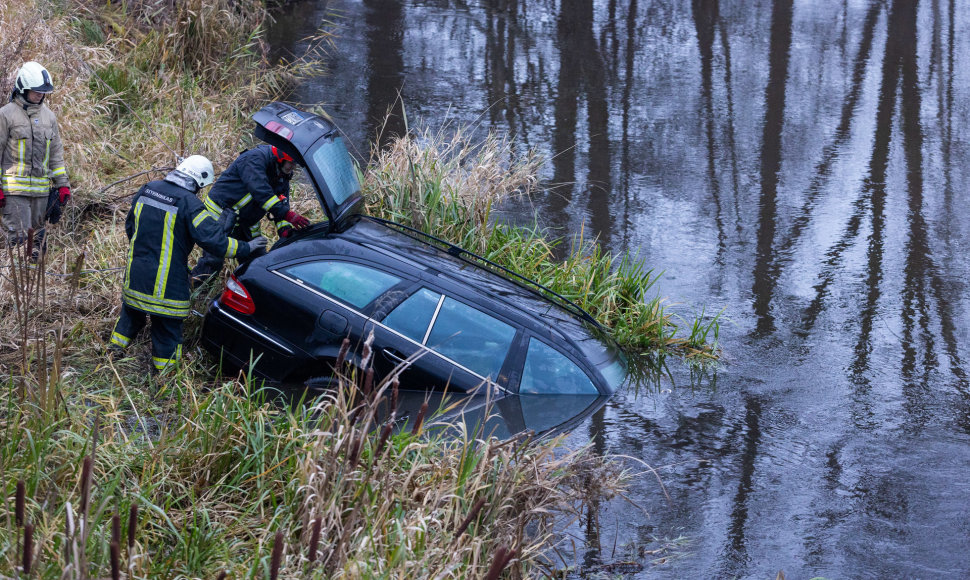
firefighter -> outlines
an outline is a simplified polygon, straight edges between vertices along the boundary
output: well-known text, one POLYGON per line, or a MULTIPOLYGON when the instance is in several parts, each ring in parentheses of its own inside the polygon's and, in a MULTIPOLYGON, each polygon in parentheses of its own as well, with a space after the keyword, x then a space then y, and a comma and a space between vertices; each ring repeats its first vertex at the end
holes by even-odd
POLYGON ((183 322, 190 312, 190 294, 188 258, 195 244, 199 244, 206 252, 226 258, 244 259, 265 247, 267 240, 262 236, 243 243, 228 236, 223 227, 196 196, 197 192, 213 182, 214 174, 211 162, 200 154, 186 158, 162 180, 148 182, 136 193, 125 223, 125 231, 130 241, 124 283, 121 314, 110 340, 109 353, 113 356, 123 351, 145 325, 147 316, 151 316, 151 330, 153 365, 156 371, 164 370, 180 358, 183 322))
POLYGON ((58 223, 62 205, 67 203, 71 195, 70 185, 63 158, 63 147, 56 116, 44 103, 45 96, 55 90, 49 72, 37 62, 25 62, 18 72, 10 101, 0 109, 0 172, 0 207, 2 211, 2 226, 9 244, 21 244, 26 240, 29 228, 35 230, 34 261, 41 251, 46 251, 45 234, 45 218, 52 223, 58 223))
MULTIPOLYGON (((205 208, 230 228, 230 235, 241 240, 249 240, 260 235, 260 220, 267 214, 274 220, 280 238, 288 237, 294 229, 301 229, 309 225, 307 218, 291 210, 289 204, 289 187, 295 164, 292 157, 274 146, 261 145, 241 153, 231 165, 222 173, 205 200, 205 208)), ((193 283, 197 284, 203 282, 222 268, 223 256, 206 251, 192 270, 193 283)))

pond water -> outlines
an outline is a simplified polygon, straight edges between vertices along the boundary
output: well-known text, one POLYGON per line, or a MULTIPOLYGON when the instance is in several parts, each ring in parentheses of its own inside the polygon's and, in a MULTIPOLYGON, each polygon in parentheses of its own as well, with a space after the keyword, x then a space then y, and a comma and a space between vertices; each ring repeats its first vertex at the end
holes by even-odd
MULTIPOLYGON (((331 73, 301 85, 290 100, 325 107, 359 148, 377 133, 381 119, 400 93, 410 122, 462 124, 512 134, 521 148, 535 147, 550 159, 542 175, 551 191, 503 208, 504 217, 526 224, 533 219, 567 237, 583 229, 615 253, 637 253, 662 275, 657 288, 683 316, 723 311, 720 337, 725 363, 716 373, 698 379, 676 365, 661 387, 623 391, 573 431, 569 443, 620 456, 638 472, 627 495, 592 507, 589 517, 571 528, 575 549, 564 562, 576 571, 646 578, 774 578, 781 569, 787 578, 962 578, 970 573, 970 404, 967 282, 970 222, 962 218, 970 180, 970 8, 960 0, 816 0, 659 2, 646 0, 424 0, 324 0, 290 4, 270 33, 275 54, 302 55, 306 37, 325 20, 335 21, 340 38, 326 60, 331 73)), ((404 130, 399 116, 384 128, 386 134, 404 130)))

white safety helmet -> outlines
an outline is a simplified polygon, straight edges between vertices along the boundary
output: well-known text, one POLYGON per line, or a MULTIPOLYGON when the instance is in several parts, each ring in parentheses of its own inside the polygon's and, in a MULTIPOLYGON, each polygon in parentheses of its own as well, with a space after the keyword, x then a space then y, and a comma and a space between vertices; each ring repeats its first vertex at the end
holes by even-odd
POLYGON ((33 61, 29 61, 24 64, 18 72, 15 83, 16 89, 22 94, 29 90, 40 93, 45 94, 51 93, 54 89, 50 74, 43 66, 38 63, 33 61))
POLYGON ((177 165, 176 170, 192 178, 196 183, 200 189, 213 183, 214 179, 214 172, 212 164, 207 158, 201 155, 192 155, 185 158, 177 165))

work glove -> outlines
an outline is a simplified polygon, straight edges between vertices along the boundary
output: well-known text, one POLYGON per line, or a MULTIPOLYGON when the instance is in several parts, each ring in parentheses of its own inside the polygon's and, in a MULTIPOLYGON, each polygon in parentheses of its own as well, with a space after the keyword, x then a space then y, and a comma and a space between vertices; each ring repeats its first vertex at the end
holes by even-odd
MULTIPOLYGON (((62 214, 59 191, 52 188, 49 193, 48 201, 45 216, 47 222, 53 224, 58 224, 62 214)), ((60 188, 64 190, 68 188, 60 188)))
POLYGON ((259 236, 248 242, 248 244, 250 251, 250 255, 260 251, 265 251, 268 241, 266 237, 262 236, 259 236))
POLYGON ((60 205, 65 205, 70 198, 71 194, 70 188, 67 186, 63 186, 58 189, 58 197, 60 205))
POLYGON ((6 203, 6 200, 2 189, 0 189, 0 208, 4 207, 6 203))
POLYGON ((296 229, 301 229, 307 227, 310 223, 308 219, 301 215, 291 210, 284 216, 284 220, 288 222, 293 225, 296 229))
POLYGON ((293 234, 294 228, 291 226, 288 225, 277 228, 277 232, 280 238, 287 238, 293 234))

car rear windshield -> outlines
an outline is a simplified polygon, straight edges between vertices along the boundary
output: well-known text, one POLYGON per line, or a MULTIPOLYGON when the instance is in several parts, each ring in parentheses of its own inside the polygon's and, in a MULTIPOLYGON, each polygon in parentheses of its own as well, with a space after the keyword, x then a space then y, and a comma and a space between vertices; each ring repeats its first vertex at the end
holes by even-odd
POLYGON ((342 137, 337 137, 332 140, 326 141, 313 152, 309 161, 316 166, 319 174, 323 176, 335 204, 340 205, 354 194, 360 190, 356 169, 342 137))

